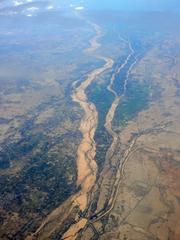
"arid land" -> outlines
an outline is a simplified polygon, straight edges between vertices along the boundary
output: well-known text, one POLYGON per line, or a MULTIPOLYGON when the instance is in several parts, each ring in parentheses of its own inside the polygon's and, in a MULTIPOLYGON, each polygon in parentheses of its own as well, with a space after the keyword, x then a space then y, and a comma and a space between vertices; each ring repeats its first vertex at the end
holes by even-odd
MULTIPOLYGON (((141 16, 126 21, 123 14, 118 23, 116 14, 111 17, 102 14, 100 20, 96 18, 96 13, 80 17, 74 16, 73 26, 64 29, 64 40, 57 36, 53 41, 54 46, 50 46, 45 42, 41 42, 47 51, 40 51, 32 63, 32 68, 36 66, 36 73, 40 69, 37 63, 38 57, 42 59, 47 55, 50 60, 44 63, 42 73, 38 79, 31 75, 32 80, 19 80, 19 72, 23 73, 26 69, 17 70, 17 78, 21 84, 17 84, 9 74, 3 74, 12 84, 1 81, 2 92, 0 113, 4 116, 0 120, 1 127, 0 139, 2 144, 1 151, 0 180, 3 187, 1 191, 1 218, 0 236, 3 240, 10 239, 75 239, 90 240, 94 239, 141 240, 180 240, 180 126, 179 98, 180 78, 180 37, 176 28, 171 25, 162 32, 162 26, 152 23, 151 34, 146 32, 147 23, 141 21, 141 16), (74 30, 75 26, 79 31, 75 41, 69 37, 74 30), (68 55, 72 55, 72 62, 67 64, 68 55), (126 25, 125 29, 120 25, 122 20, 126 25), (59 68, 60 61, 66 68, 59 68), (74 51, 81 43, 85 45, 74 51), (109 21, 114 27, 109 30, 109 21), (64 55, 61 59, 57 54, 64 55), (57 47, 61 42, 62 48, 57 47), (52 55, 52 49, 56 49, 52 55), (42 74, 46 68, 46 74, 42 74)), ((157 16, 149 14, 146 20, 153 22, 157 16)), ((13 65, 13 57, 7 56, 7 60, 13 65)), ((22 52, 17 61, 24 61, 22 52)), ((30 56, 35 53, 32 45, 30 56)), ((19 43, 15 40, 13 46, 19 43)))

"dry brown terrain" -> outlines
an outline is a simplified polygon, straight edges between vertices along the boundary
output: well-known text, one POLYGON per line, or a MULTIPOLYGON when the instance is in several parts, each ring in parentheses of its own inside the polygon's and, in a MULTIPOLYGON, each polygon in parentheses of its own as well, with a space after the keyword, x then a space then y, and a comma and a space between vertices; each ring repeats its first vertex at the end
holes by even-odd
MULTIPOLYGON (((66 18, 69 25, 60 28, 50 14, 48 21, 54 21, 47 27, 58 34, 52 39, 44 39, 44 28, 37 41, 39 48, 24 43, 20 36, 7 43, 7 54, 2 47, 7 38, 0 39, 0 47, 6 63, 0 64, 0 102, 0 140, 0 240, 59 240, 180 240, 180 74, 180 38, 175 26, 169 26, 164 19, 167 29, 163 31, 154 18, 162 20, 165 16, 153 13, 147 13, 147 17, 138 15, 111 12, 93 13, 88 12, 81 16, 72 12, 66 18), (25 47, 23 51, 18 46, 25 47)), ((29 35, 33 38, 37 35, 36 29, 29 35)), ((58 13, 55 18, 59 16, 63 13, 58 13)), ((25 28, 23 24, 21 31, 25 28)))
MULTIPOLYGON (((32 236, 39 239, 49 239, 51 236, 62 223, 62 218, 60 223, 57 222, 57 217, 61 217, 62 209, 70 203, 69 215, 75 207, 78 207, 82 212, 86 210, 88 202, 88 194, 92 188, 96 180, 97 168, 96 162, 94 158, 96 154, 96 144, 94 140, 94 135, 97 127, 98 115, 95 105, 91 103, 89 103, 85 92, 88 86, 101 74, 108 69, 112 68, 113 64, 113 60, 111 58, 105 57, 98 55, 94 55, 98 58, 104 61, 105 63, 101 68, 96 69, 89 74, 88 78, 83 81, 78 88, 75 89, 75 93, 72 97, 74 102, 79 103, 81 107, 84 111, 84 116, 81 122, 80 126, 80 130, 82 133, 83 138, 78 148, 77 153, 77 186, 82 188, 80 191, 65 202, 51 213, 49 215, 43 222, 42 224, 32 236)), ((83 229, 87 222, 87 218, 80 218, 77 223, 72 225, 62 237, 62 239, 76 239, 76 236, 80 229, 83 229)), ((101 30, 99 26, 93 23, 89 23, 94 27, 96 33, 90 42, 91 47, 86 50, 87 54, 93 54, 100 46, 98 40, 101 36, 101 30)), ((65 218, 67 217, 67 213, 65 211, 65 218)), ((31 239, 31 236, 26 237, 31 239)), ((76 218, 79 218, 78 214, 76 218)))
POLYGON ((180 201, 179 203, 180 195, 180 167, 180 120, 180 113, 178 107, 180 105, 179 96, 179 85, 180 73, 179 69, 180 63, 180 56, 176 57, 176 64, 171 64, 172 59, 168 59, 162 56, 168 47, 173 43, 169 40, 162 45, 161 49, 155 48, 151 49, 135 66, 131 71, 134 76, 138 76, 139 81, 144 82, 147 70, 151 65, 151 71, 148 78, 152 79, 152 84, 160 87, 158 96, 154 96, 148 109, 139 113, 136 119, 128 123, 124 130, 118 134, 119 141, 116 154, 111 159, 111 167, 108 158, 99 182, 100 187, 96 213, 98 217, 92 220, 81 239, 91 239, 94 235, 94 239, 141 240, 149 239, 168 240, 176 240, 180 239, 180 201), (117 177, 121 181, 114 199, 110 199, 112 186, 116 185, 117 177), (106 211, 102 211, 107 198, 110 206, 106 211), (116 178, 112 169, 112 166, 118 167, 116 178))
MULTIPOLYGON (((179 201, 180 196, 179 181, 179 167, 180 155, 179 148, 180 144, 179 137, 180 131, 179 112, 177 111, 179 104, 179 67, 179 57, 176 56, 175 64, 172 64, 172 59, 165 56, 167 44, 172 45, 171 40, 163 42, 160 49, 157 47, 152 48, 139 60, 137 57, 129 66, 123 88, 123 92, 121 96, 113 89, 113 83, 116 75, 125 67, 134 51, 130 45, 130 53, 112 77, 107 88, 114 95, 114 99, 107 113, 105 127, 113 139, 112 143, 109 148, 106 155, 106 161, 97 182, 96 180, 97 166, 94 159, 96 151, 96 145, 94 138, 98 114, 94 104, 88 102, 85 90, 96 78, 99 75, 112 66, 112 61, 102 57, 107 63, 101 68, 95 70, 89 76, 75 91, 73 97, 74 101, 78 102, 84 111, 84 117, 81 123, 80 129, 83 135, 83 139, 79 146, 77 153, 77 169, 78 173, 77 184, 81 186, 80 192, 72 197, 60 207, 51 213, 34 235, 39 239, 51 239, 51 235, 56 231, 62 227, 69 217, 74 219, 75 223, 69 224, 69 228, 65 232, 60 239, 81 239, 85 240, 89 239, 146 240, 152 239, 165 240, 178 240, 180 236, 179 227, 180 212, 179 201), (147 70, 149 74, 150 84, 150 101, 148 107, 119 129, 113 125, 116 109, 126 93, 128 86, 129 76, 136 78, 141 83, 146 82, 147 70), (60 217, 63 208, 68 208, 69 205, 69 211, 65 211, 63 217, 60 217), (96 200, 96 210, 92 212, 91 207, 96 200), (75 205, 81 210, 73 213, 75 205), (81 213, 88 211, 85 215, 81 213)), ((86 51, 89 53, 99 47, 96 38, 91 41, 93 47, 86 51)))

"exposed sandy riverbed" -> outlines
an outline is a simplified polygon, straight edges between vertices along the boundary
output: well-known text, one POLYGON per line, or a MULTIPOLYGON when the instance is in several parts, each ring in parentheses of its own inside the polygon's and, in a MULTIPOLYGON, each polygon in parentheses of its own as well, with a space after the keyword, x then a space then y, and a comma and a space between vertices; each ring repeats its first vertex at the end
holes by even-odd
MULTIPOLYGON (((112 68, 113 64, 113 59, 96 55, 97 59, 105 60, 105 64, 101 67, 91 72, 88 77, 75 91, 73 98, 74 101, 80 104, 81 107, 84 111, 84 117, 81 122, 80 129, 84 138, 78 148, 77 155, 77 186, 81 185, 81 191, 79 195, 76 199, 76 201, 83 212, 86 209, 88 201, 88 194, 94 185, 96 179, 97 169, 97 165, 95 160, 96 150, 96 144, 94 140, 94 135, 97 127, 98 121, 98 113, 94 104, 89 103, 85 92, 87 88, 92 82, 94 80, 107 69, 112 68)), ((71 226, 69 230, 65 233, 62 239, 74 239, 79 230, 83 228, 86 224, 87 220, 82 218, 79 222, 71 226)), ((90 42, 91 46, 90 48, 86 50, 86 53, 91 54, 98 48, 102 45, 96 41, 101 37, 101 30, 98 25, 92 23, 92 25, 95 29, 97 34, 90 42)))
MULTIPOLYGON (((88 194, 94 185, 96 179, 97 169, 97 165, 95 160, 96 150, 96 144, 94 140, 94 136, 98 122, 98 113, 94 104, 90 103, 87 98, 86 94, 86 90, 89 85, 101 74, 105 71, 113 66, 113 61, 111 58, 100 56, 94 52, 102 45, 98 41, 102 34, 101 29, 98 25, 89 22, 95 30, 96 34, 90 41, 90 48, 86 49, 85 51, 88 55, 93 54, 96 58, 105 62, 104 65, 92 71, 88 76, 74 92, 72 97, 73 101, 79 103, 84 112, 84 116, 79 127, 83 137, 78 149, 77 154, 77 186, 80 186, 80 191, 76 194, 72 196, 68 199, 61 205, 52 212, 50 213, 37 230, 32 236, 39 239, 50 239, 51 234, 56 231, 60 225, 66 218, 71 212, 76 205, 83 212, 87 208, 88 200, 88 194), (67 207, 67 211, 63 210, 67 207), (57 221, 60 219, 60 222, 57 221)), ((69 229, 62 237, 62 239, 75 239, 77 234, 80 229, 84 228, 88 220, 84 218, 79 218, 76 224, 71 225, 69 229)), ((29 240, 32 237, 28 236, 29 240)))

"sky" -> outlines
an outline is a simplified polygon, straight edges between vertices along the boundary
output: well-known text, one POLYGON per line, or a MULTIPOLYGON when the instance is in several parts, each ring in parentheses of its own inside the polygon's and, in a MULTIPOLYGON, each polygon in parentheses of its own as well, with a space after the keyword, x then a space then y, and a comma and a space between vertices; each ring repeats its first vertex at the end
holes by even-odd
MULTIPOLYGON (((145 11, 151 10, 162 11, 166 11, 170 10, 171 11, 175 11, 180 10, 180 0, 83 0, 85 1, 78 0, 80 1, 75 1, 73 2, 78 2, 84 4, 84 6, 88 7, 89 8, 110 9, 129 10, 139 10, 137 11, 143 10, 147 10, 145 11)), ((68 1, 66 0, 65 0, 66 2, 68 1)))
POLYGON ((167 10, 174 11, 180 11, 180 0, 54 0, 62 4, 70 4, 81 5, 87 8, 88 9, 115 9, 129 11, 127 10, 134 11, 132 10, 139 11, 143 10, 147 11, 149 10, 152 11, 169 11, 167 10))
POLYGON ((126 11, 169 11, 180 12, 180 0, 0 0, 0 15, 8 15, 8 16, 12 15, 23 14, 26 16, 30 17, 35 15, 42 11, 51 11, 63 8, 73 8, 77 10, 102 9, 106 9, 113 10, 111 9, 126 11))

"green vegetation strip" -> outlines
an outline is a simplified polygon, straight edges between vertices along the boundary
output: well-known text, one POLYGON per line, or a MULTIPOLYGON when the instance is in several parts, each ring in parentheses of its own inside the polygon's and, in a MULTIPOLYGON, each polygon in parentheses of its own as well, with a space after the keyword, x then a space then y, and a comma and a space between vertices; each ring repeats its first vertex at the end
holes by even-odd
POLYGON ((114 99, 112 94, 107 90, 106 85, 104 82, 100 84, 97 82, 95 82, 88 88, 87 93, 88 98, 90 102, 94 103, 97 109, 98 113, 98 124, 97 129, 95 135, 95 140, 97 145, 96 158, 95 156, 98 165, 99 171, 99 173, 102 169, 104 163, 107 150, 112 140, 111 136, 109 135, 104 126, 105 122, 106 115, 112 103, 113 99, 114 99))
POLYGON ((113 121, 113 127, 122 129, 123 128, 127 125, 128 121, 132 120, 133 118, 137 116, 139 112, 147 108, 149 103, 150 89, 149 85, 146 83, 141 83, 136 80, 130 80, 127 87, 126 96, 121 99, 120 103, 117 108, 115 114, 113 121))

